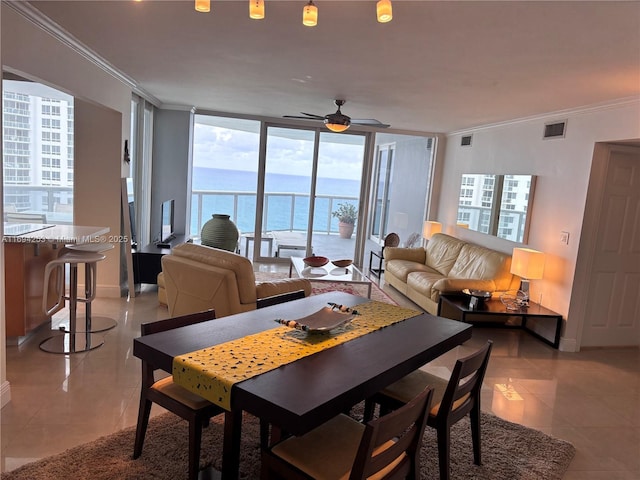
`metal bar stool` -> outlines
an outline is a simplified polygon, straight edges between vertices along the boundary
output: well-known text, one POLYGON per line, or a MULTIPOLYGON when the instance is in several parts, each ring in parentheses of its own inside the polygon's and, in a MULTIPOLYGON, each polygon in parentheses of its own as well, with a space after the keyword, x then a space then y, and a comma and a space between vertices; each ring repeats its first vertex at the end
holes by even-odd
MULTIPOLYGON (((85 302, 85 325, 84 330, 80 327, 78 331, 85 331, 94 333, 101 332, 111 329, 117 326, 117 322, 112 318, 101 316, 93 316, 92 311, 91 302, 85 302)), ((113 249, 115 245, 108 243, 95 242, 91 243, 87 243, 67 245, 65 248, 75 252, 91 252, 101 254, 113 249)), ((91 271, 91 264, 85 262, 85 298, 95 297, 96 281, 95 268, 92 276, 91 271)))
POLYGON ((97 262, 106 259, 104 254, 93 252, 74 251, 64 248, 58 258, 50 261, 45 267, 43 305, 43 310, 48 317, 65 307, 65 301, 69 299, 69 326, 68 331, 51 337, 41 342, 40 347, 43 351, 64 354, 84 352, 100 347, 104 342, 103 337, 88 330, 81 332, 77 329, 77 302, 85 302, 88 306, 95 297, 96 267, 97 262), (79 263, 84 263, 87 274, 85 281, 87 285, 85 298, 78 298, 78 276, 77 271, 79 263), (56 274, 55 288, 57 299, 53 306, 49 308, 49 294, 50 278, 52 274, 56 274), (67 263, 70 267, 70 281, 69 296, 66 295, 65 276, 65 271, 67 263))

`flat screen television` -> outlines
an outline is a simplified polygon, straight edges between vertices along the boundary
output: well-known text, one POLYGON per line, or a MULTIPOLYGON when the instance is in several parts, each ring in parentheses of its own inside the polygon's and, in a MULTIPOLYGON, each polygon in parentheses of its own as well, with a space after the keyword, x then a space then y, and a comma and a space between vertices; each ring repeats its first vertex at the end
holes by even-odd
POLYGON ((162 205, 161 218, 161 230, 160 241, 164 243, 171 241, 174 237, 174 199, 165 201, 162 205))

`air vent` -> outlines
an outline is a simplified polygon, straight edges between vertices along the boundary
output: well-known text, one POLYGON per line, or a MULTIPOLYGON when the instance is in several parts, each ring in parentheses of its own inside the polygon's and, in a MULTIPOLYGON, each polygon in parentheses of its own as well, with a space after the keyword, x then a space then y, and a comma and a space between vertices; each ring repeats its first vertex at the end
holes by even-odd
POLYGON ((546 124, 545 125, 544 134, 544 138, 561 138, 565 136, 566 125, 566 121, 559 122, 546 124))
POLYGON ((467 135, 469 136, 462 136, 461 139, 461 146, 471 146, 472 140, 472 135, 467 135))

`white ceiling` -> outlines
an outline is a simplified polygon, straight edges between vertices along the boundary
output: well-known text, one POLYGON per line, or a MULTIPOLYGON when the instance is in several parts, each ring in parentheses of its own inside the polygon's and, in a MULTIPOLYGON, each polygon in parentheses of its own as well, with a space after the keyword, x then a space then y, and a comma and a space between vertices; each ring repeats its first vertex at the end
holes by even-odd
POLYGON ((397 129, 433 132, 449 132, 526 117, 617 101, 640 96, 640 2, 524 1, 502 2, 469 1, 393 1, 394 17, 391 23, 379 24, 375 19, 375 0, 344 1, 318 0, 319 20, 317 27, 304 27, 300 21, 305 0, 289 1, 266 0, 266 19, 259 21, 248 19, 248 0, 212 0, 212 13, 195 13, 192 1, 38 1, 30 3, 137 83, 138 87, 160 100, 164 106, 194 106, 199 109, 273 117, 304 112, 324 114, 334 111, 333 98, 347 99, 343 112, 355 118, 375 118, 397 129))

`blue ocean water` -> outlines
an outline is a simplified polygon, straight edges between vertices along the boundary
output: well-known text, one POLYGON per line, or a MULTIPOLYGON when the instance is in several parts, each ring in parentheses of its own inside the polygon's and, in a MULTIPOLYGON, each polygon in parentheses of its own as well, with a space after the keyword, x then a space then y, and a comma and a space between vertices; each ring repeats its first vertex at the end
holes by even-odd
MULTIPOLYGON (((193 167, 192 187, 194 191, 202 190, 233 193, 206 194, 202 196, 201 222, 197 222, 198 210, 198 194, 193 194, 192 203, 191 235, 198 234, 198 225, 207 221, 213 213, 225 213, 230 215, 241 232, 253 232, 255 228, 257 177, 256 172, 199 167, 193 167)), ((265 191, 268 197, 265 204, 266 230, 306 230, 309 213, 309 205, 310 177, 303 176, 269 173, 265 179, 265 191)), ((338 203, 351 203, 357 206, 357 200, 360 190, 360 180, 354 180, 317 177, 316 200, 314 214, 314 231, 338 232, 338 221, 331 216, 331 211, 336 209, 338 203)))

